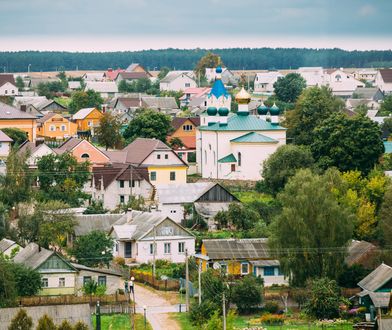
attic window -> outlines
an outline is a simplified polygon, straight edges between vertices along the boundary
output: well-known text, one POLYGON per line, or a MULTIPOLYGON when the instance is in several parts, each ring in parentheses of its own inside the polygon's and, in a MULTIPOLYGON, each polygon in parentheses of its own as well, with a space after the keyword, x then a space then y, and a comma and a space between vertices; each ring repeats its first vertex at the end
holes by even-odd
POLYGON ((336 81, 341 81, 341 77, 342 78, 340 74, 337 74, 335 77, 336 81))
POLYGON ((86 159, 90 158, 89 157, 89 154, 85 153, 81 155, 81 158, 86 159))

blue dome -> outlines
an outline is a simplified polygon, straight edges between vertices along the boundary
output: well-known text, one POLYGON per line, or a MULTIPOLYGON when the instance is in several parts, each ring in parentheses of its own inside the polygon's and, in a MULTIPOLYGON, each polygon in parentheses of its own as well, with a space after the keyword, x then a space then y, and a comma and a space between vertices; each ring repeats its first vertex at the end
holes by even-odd
POLYGON ((272 107, 271 106, 270 111, 271 115, 276 116, 280 114, 280 109, 276 106, 275 102, 272 107))
POLYGON ((229 109, 225 107, 220 107, 222 108, 219 108, 218 112, 220 116, 228 116, 229 112, 229 109))
POLYGON ((261 105, 257 108, 257 111, 260 116, 261 115, 267 115, 267 114, 269 110, 269 108, 263 104, 261 105))
POLYGON ((216 69, 216 73, 220 74, 221 72, 222 74, 222 67, 220 66, 219 65, 216 69))
POLYGON ((207 110, 207 114, 210 116, 215 116, 217 113, 217 108, 215 107, 208 107, 207 110))

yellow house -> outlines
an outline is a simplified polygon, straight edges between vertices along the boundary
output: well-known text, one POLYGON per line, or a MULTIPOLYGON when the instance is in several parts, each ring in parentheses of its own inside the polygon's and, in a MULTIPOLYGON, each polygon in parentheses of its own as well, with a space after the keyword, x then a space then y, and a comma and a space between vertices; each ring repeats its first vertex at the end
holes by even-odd
POLYGON ((274 284, 287 285, 288 281, 282 273, 280 267, 279 261, 272 259, 268 251, 268 243, 266 238, 257 238, 253 239, 207 239, 203 240, 200 254, 194 255, 202 266, 202 271, 206 271, 209 268, 219 269, 225 274, 237 276, 243 276, 251 274, 255 276, 263 278, 265 286, 270 286, 274 284))
POLYGON ((0 129, 7 128, 17 128, 27 133, 29 141, 35 141, 37 133, 37 121, 36 117, 30 114, 8 105, 4 103, 0 102, 0 129))
POLYGON ((102 112, 99 110, 95 108, 83 108, 85 109, 81 109, 76 113, 72 116, 72 120, 77 124, 77 130, 80 131, 92 131, 92 134, 94 129, 94 128, 98 127, 100 123, 100 120, 103 116, 102 112))
POLYGON ((58 139, 64 139, 73 136, 77 134, 77 124, 72 122, 65 118, 61 115, 56 113, 47 113, 44 117, 37 119, 38 127, 38 133, 37 131, 38 136, 42 137, 58 139))

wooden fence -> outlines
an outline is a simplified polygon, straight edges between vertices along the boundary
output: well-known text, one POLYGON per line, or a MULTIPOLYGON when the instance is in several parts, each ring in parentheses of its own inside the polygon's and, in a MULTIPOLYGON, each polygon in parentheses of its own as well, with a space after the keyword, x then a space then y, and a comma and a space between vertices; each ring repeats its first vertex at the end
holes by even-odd
POLYGON ((170 279, 166 280, 159 280, 154 278, 151 274, 147 274, 136 271, 131 271, 131 276, 133 276, 137 282, 143 283, 148 285, 158 290, 169 291, 177 291, 180 289, 180 285, 179 280, 170 279))

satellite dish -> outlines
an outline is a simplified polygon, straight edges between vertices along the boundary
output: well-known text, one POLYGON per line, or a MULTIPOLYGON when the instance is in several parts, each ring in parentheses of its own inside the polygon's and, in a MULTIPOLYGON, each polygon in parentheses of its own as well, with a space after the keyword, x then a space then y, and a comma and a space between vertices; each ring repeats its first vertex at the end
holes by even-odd
POLYGON ((220 269, 221 269, 221 264, 217 262, 214 262, 213 265, 213 269, 217 270, 220 269))
POLYGON ((162 275, 161 278, 161 280, 167 280, 170 278, 168 276, 162 275))

